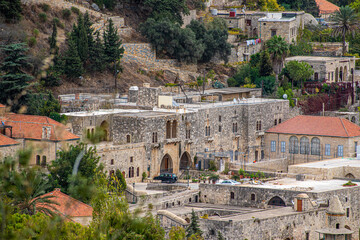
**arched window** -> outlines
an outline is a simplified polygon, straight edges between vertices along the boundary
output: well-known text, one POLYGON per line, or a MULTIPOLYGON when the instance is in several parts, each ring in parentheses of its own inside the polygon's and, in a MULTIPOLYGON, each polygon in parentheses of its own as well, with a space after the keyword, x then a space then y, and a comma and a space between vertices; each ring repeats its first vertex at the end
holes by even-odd
POLYGON ((278 121, 278 125, 279 124, 282 122, 281 117, 278 121))
POLYGON ((234 192, 231 192, 230 195, 230 199, 234 199, 235 197, 234 192))
POLYGON ((44 168, 46 165, 46 158, 47 160, 46 156, 43 156, 42 158, 42 162, 41 164, 44 168))
POLYGON ((311 144, 311 155, 320 155, 320 142, 319 138, 315 137, 313 139, 312 137, 311 144))
POLYGON ((131 167, 131 176, 134 177, 134 167, 131 167))
POLYGON ((126 141, 127 143, 131 143, 131 136, 130 135, 126 135, 126 141))
POLYGON ((238 159, 238 155, 239 153, 237 149, 235 152, 235 161, 239 160, 238 159))
POLYGON ((256 124, 256 129, 257 131, 261 131, 262 127, 261 125, 261 121, 257 121, 256 124))
POLYGON ((131 167, 129 167, 129 172, 128 177, 131 178, 131 167))
POLYGON ((290 136, 289 143, 289 153, 294 154, 298 154, 298 138, 296 136, 292 136, 291 138, 290 136))
POLYGON ((139 177, 139 171, 140 171, 138 166, 137 169, 137 177, 139 177))
POLYGON ((309 139, 306 137, 302 137, 300 140, 300 154, 309 154, 310 148, 309 139))
POLYGON ((255 201, 255 194, 253 192, 251 195, 251 201, 255 201))
POLYGON ((114 159, 111 159, 110 164, 113 165, 114 165, 114 159))
POLYGON ((171 138, 171 122, 169 121, 167 121, 166 126, 166 138, 169 139, 171 138))
POLYGON ((172 138, 176 138, 177 136, 177 122, 175 119, 172 124, 172 138))
POLYGON ((40 163, 41 159, 40 161, 40 155, 36 155, 36 165, 39 165, 40 167, 41 161, 40 163))
POLYGON ((276 127, 277 123, 277 119, 274 120, 274 124, 276 127))

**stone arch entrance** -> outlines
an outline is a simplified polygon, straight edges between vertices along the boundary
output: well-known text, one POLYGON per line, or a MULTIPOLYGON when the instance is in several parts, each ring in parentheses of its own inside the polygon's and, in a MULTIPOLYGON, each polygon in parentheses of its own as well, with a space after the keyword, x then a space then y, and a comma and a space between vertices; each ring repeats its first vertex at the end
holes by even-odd
POLYGON ((345 178, 354 179, 355 179, 355 176, 351 173, 347 173, 345 176, 345 178))
POLYGON ((188 168, 186 167, 191 167, 191 158, 189 153, 185 151, 182 155, 180 159, 180 170, 185 170, 188 168))
POLYGON ((285 207, 286 205, 285 203, 280 197, 276 196, 272 198, 271 198, 268 203, 268 205, 275 206, 281 206, 285 207))
POLYGON ((109 123, 105 120, 101 123, 100 127, 104 134, 102 138, 102 141, 108 141, 109 139, 109 123))
POLYGON ((341 65, 339 75, 339 81, 342 82, 343 80, 343 68, 341 65))
POLYGON ((348 70, 347 71, 347 66, 345 66, 343 72, 343 81, 347 81, 348 79, 346 78, 348 78, 347 74, 348 70))
POLYGON ((335 71, 335 82, 338 82, 339 75, 339 71, 338 66, 335 71))
POLYGON ((160 169, 160 173, 173 173, 173 162, 171 156, 168 154, 166 154, 163 158, 161 162, 160 169))

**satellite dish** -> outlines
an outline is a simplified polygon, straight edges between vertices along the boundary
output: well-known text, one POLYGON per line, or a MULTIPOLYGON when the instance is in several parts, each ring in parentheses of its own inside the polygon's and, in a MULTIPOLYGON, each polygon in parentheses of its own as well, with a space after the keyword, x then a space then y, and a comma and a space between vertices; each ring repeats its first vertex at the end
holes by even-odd
POLYGON ((287 97, 287 94, 284 94, 283 97, 283 99, 287 99, 288 95, 287 97))

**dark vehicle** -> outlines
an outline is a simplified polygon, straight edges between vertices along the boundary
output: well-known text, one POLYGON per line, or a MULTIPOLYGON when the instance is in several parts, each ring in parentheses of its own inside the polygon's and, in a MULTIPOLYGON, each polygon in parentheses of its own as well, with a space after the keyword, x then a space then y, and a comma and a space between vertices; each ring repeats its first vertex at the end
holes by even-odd
POLYGON ((175 174, 171 173, 166 173, 162 174, 158 175, 160 176, 154 177, 154 180, 161 180, 163 182, 171 183, 175 183, 177 180, 177 176, 175 174))

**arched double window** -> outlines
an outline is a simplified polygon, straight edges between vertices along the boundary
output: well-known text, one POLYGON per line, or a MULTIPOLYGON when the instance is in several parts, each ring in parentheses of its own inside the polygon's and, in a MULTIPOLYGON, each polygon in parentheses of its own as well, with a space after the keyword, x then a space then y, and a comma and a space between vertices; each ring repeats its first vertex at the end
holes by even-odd
POLYGON ((298 138, 296 136, 292 136, 291 138, 290 136, 289 143, 289 153, 294 154, 298 154, 299 150, 298 147, 299 149, 298 138))
POLYGON ((313 139, 312 137, 311 144, 311 155, 320 155, 320 142, 319 138, 315 137, 313 139))
POLYGON ((302 137, 300 140, 300 154, 309 154, 310 150, 310 148, 309 139, 306 137, 302 137))

